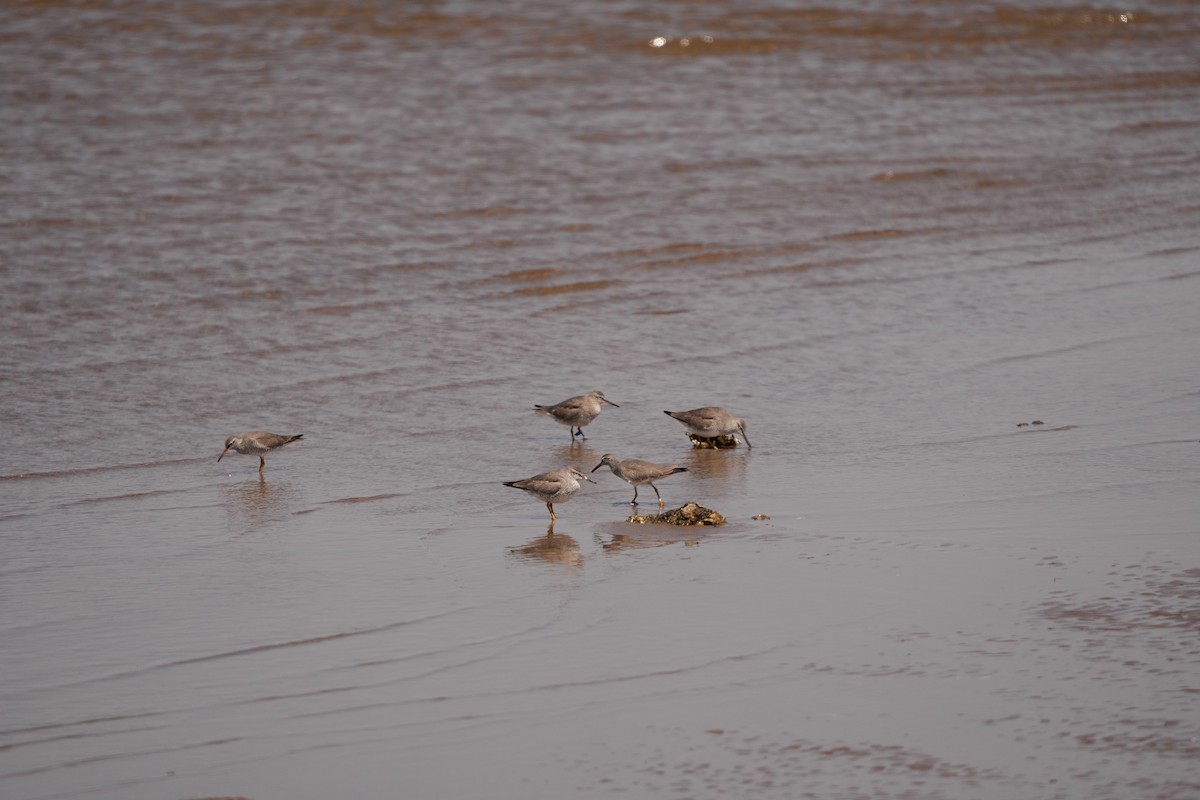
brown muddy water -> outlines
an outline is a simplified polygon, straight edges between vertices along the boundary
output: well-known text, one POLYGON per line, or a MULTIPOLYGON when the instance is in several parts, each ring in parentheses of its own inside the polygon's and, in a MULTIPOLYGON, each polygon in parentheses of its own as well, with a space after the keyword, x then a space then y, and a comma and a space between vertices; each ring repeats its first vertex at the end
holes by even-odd
POLYGON ((1071 3, 528 2, 218 2, 4 2, 0 8, 0 151, 0 796, 7 798, 732 798, 1200 798, 1200 10, 1190 1, 1090 7, 1071 3), (606 452, 689 467, 659 484, 670 508, 692 499, 730 518, 720 529, 628 525, 630 488, 605 469, 559 512, 552 538, 543 503, 501 484, 569 464, 588 472, 606 452), (753 450, 696 451, 664 411, 721 404, 747 420, 753 450), (530 409, 600 388, 613 402, 573 445, 566 430, 530 409), (217 458, 228 434, 261 429, 306 436, 269 459, 262 482, 253 457, 217 458))

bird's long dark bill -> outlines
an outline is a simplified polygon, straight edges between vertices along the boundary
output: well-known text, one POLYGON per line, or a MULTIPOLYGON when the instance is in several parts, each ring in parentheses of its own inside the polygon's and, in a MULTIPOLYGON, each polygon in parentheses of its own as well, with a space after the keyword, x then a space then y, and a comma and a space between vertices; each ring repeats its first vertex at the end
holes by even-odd
POLYGON ((602 461, 600 464, 599 464, 590 471, 593 473, 597 470, 602 466, 604 465, 602 461))
POLYGON ((748 439, 744 430, 740 430, 741 433, 746 442, 747 448, 752 450, 752 446, 748 439))
POLYGON ((229 448, 226 448, 218 458, 217 460, 219 464, 219 462, 227 452, 229 448))
POLYGON ((603 399, 603 403, 604 402, 615 407, 620 407, 619 405, 613 402, 606 399, 603 399))

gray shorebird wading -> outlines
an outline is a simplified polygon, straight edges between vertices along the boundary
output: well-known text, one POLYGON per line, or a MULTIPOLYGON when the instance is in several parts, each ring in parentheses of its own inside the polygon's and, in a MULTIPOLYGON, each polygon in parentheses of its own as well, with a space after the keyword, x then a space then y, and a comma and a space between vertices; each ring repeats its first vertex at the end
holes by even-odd
POLYGON ((740 432, 748 448, 752 447, 746 434, 746 424, 744 420, 733 416, 730 412, 721 407, 704 407, 685 411, 663 411, 668 415, 685 425, 689 432, 700 438, 710 439, 722 436, 730 436, 740 432))
POLYGON ((566 425, 570 428, 573 442, 575 436, 585 437, 581 428, 590 423, 600 414, 603 402, 617 408, 618 405, 606 399, 601 391, 594 391, 586 395, 575 396, 554 405, 534 405, 535 412, 549 416, 561 424, 566 425))
POLYGON ((574 467, 565 467, 558 470, 544 473, 525 479, 504 483, 503 485, 520 489, 542 500, 549 510, 552 524, 556 519, 553 504, 565 502, 573 497, 581 487, 580 480, 596 483, 574 467))
POLYGON ((218 458, 218 463, 230 449, 240 454, 249 455, 257 455, 260 459, 260 477, 266 467, 264 455, 285 445, 303 439, 303 434, 291 435, 282 435, 273 433, 257 431, 230 436, 226 441, 224 450, 218 458))
POLYGON ((637 505, 638 485, 650 485, 655 492, 661 508, 665 503, 653 481, 661 479, 673 474, 687 471, 687 468, 673 465, 662 465, 639 459, 629 459, 622 461, 612 454, 604 454, 600 462, 592 471, 593 473, 602 466, 607 465, 617 477, 632 485, 635 491, 631 504, 637 505))

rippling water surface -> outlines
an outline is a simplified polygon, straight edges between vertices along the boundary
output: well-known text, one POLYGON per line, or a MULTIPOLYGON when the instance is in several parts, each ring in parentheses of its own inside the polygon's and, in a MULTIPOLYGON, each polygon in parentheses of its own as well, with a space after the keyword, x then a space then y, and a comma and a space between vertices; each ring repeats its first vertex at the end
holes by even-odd
POLYGON ((1104 7, 1049 3, 708 3, 228 2, 9 2, 0 7, 0 401, 0 794, 6 798, 365 797, 1193 798, 1200 795, 1200 181, 1200 12, 1188 1, 1104 7), (665 529, 627 524, 629 488, 604 469, 549 523, 542 503, 501 484, 570 463, 588 471, 608 452, 688 467, 658 485, 670 507, 693 499, 730 517, 721 529, 665 529), (721 404, 747 420, 753 450, 696 451, 663 411, 721 404), (596 389, 613 399, 580 442, 530 408, 596 389), (270 458, 262 481, 252 457, 216 458, 227 435, 256 428, 306 436, 270 458))

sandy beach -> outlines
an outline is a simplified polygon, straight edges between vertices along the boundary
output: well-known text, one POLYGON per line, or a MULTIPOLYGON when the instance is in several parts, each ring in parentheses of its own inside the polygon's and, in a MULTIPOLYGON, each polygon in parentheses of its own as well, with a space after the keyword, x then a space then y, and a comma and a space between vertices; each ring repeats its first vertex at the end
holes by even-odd
POLYGON ((474 0, 416 6, 356 3, 5 7, 0 263, 0 796, 14 800, 209 798, 820 798, 824 800, 1183 800, 1200 796, 1200 207, 1196 202, 1200 94, 1193 56, 1200 14, 1182 2, 1123 12, 1048 6, 697 4, 539 3, 502 11, 474 0), (727 517, 722 527, 680 528, 626 523, 658 502, 597 465, 605 453, 687 468, 657 484, 669 509, 694 501, 727 517), (668 411, 713 405, 744 419, 754 449, 696 450, 668 411), (570 465, 592 478, 550 519, 543 501, 502 484, 570 465), (576 438, 532 407, 597 390, 613 401, 576 438), (230 435, 262 430, 304 437, 264 457, 220 453, 230 435))

